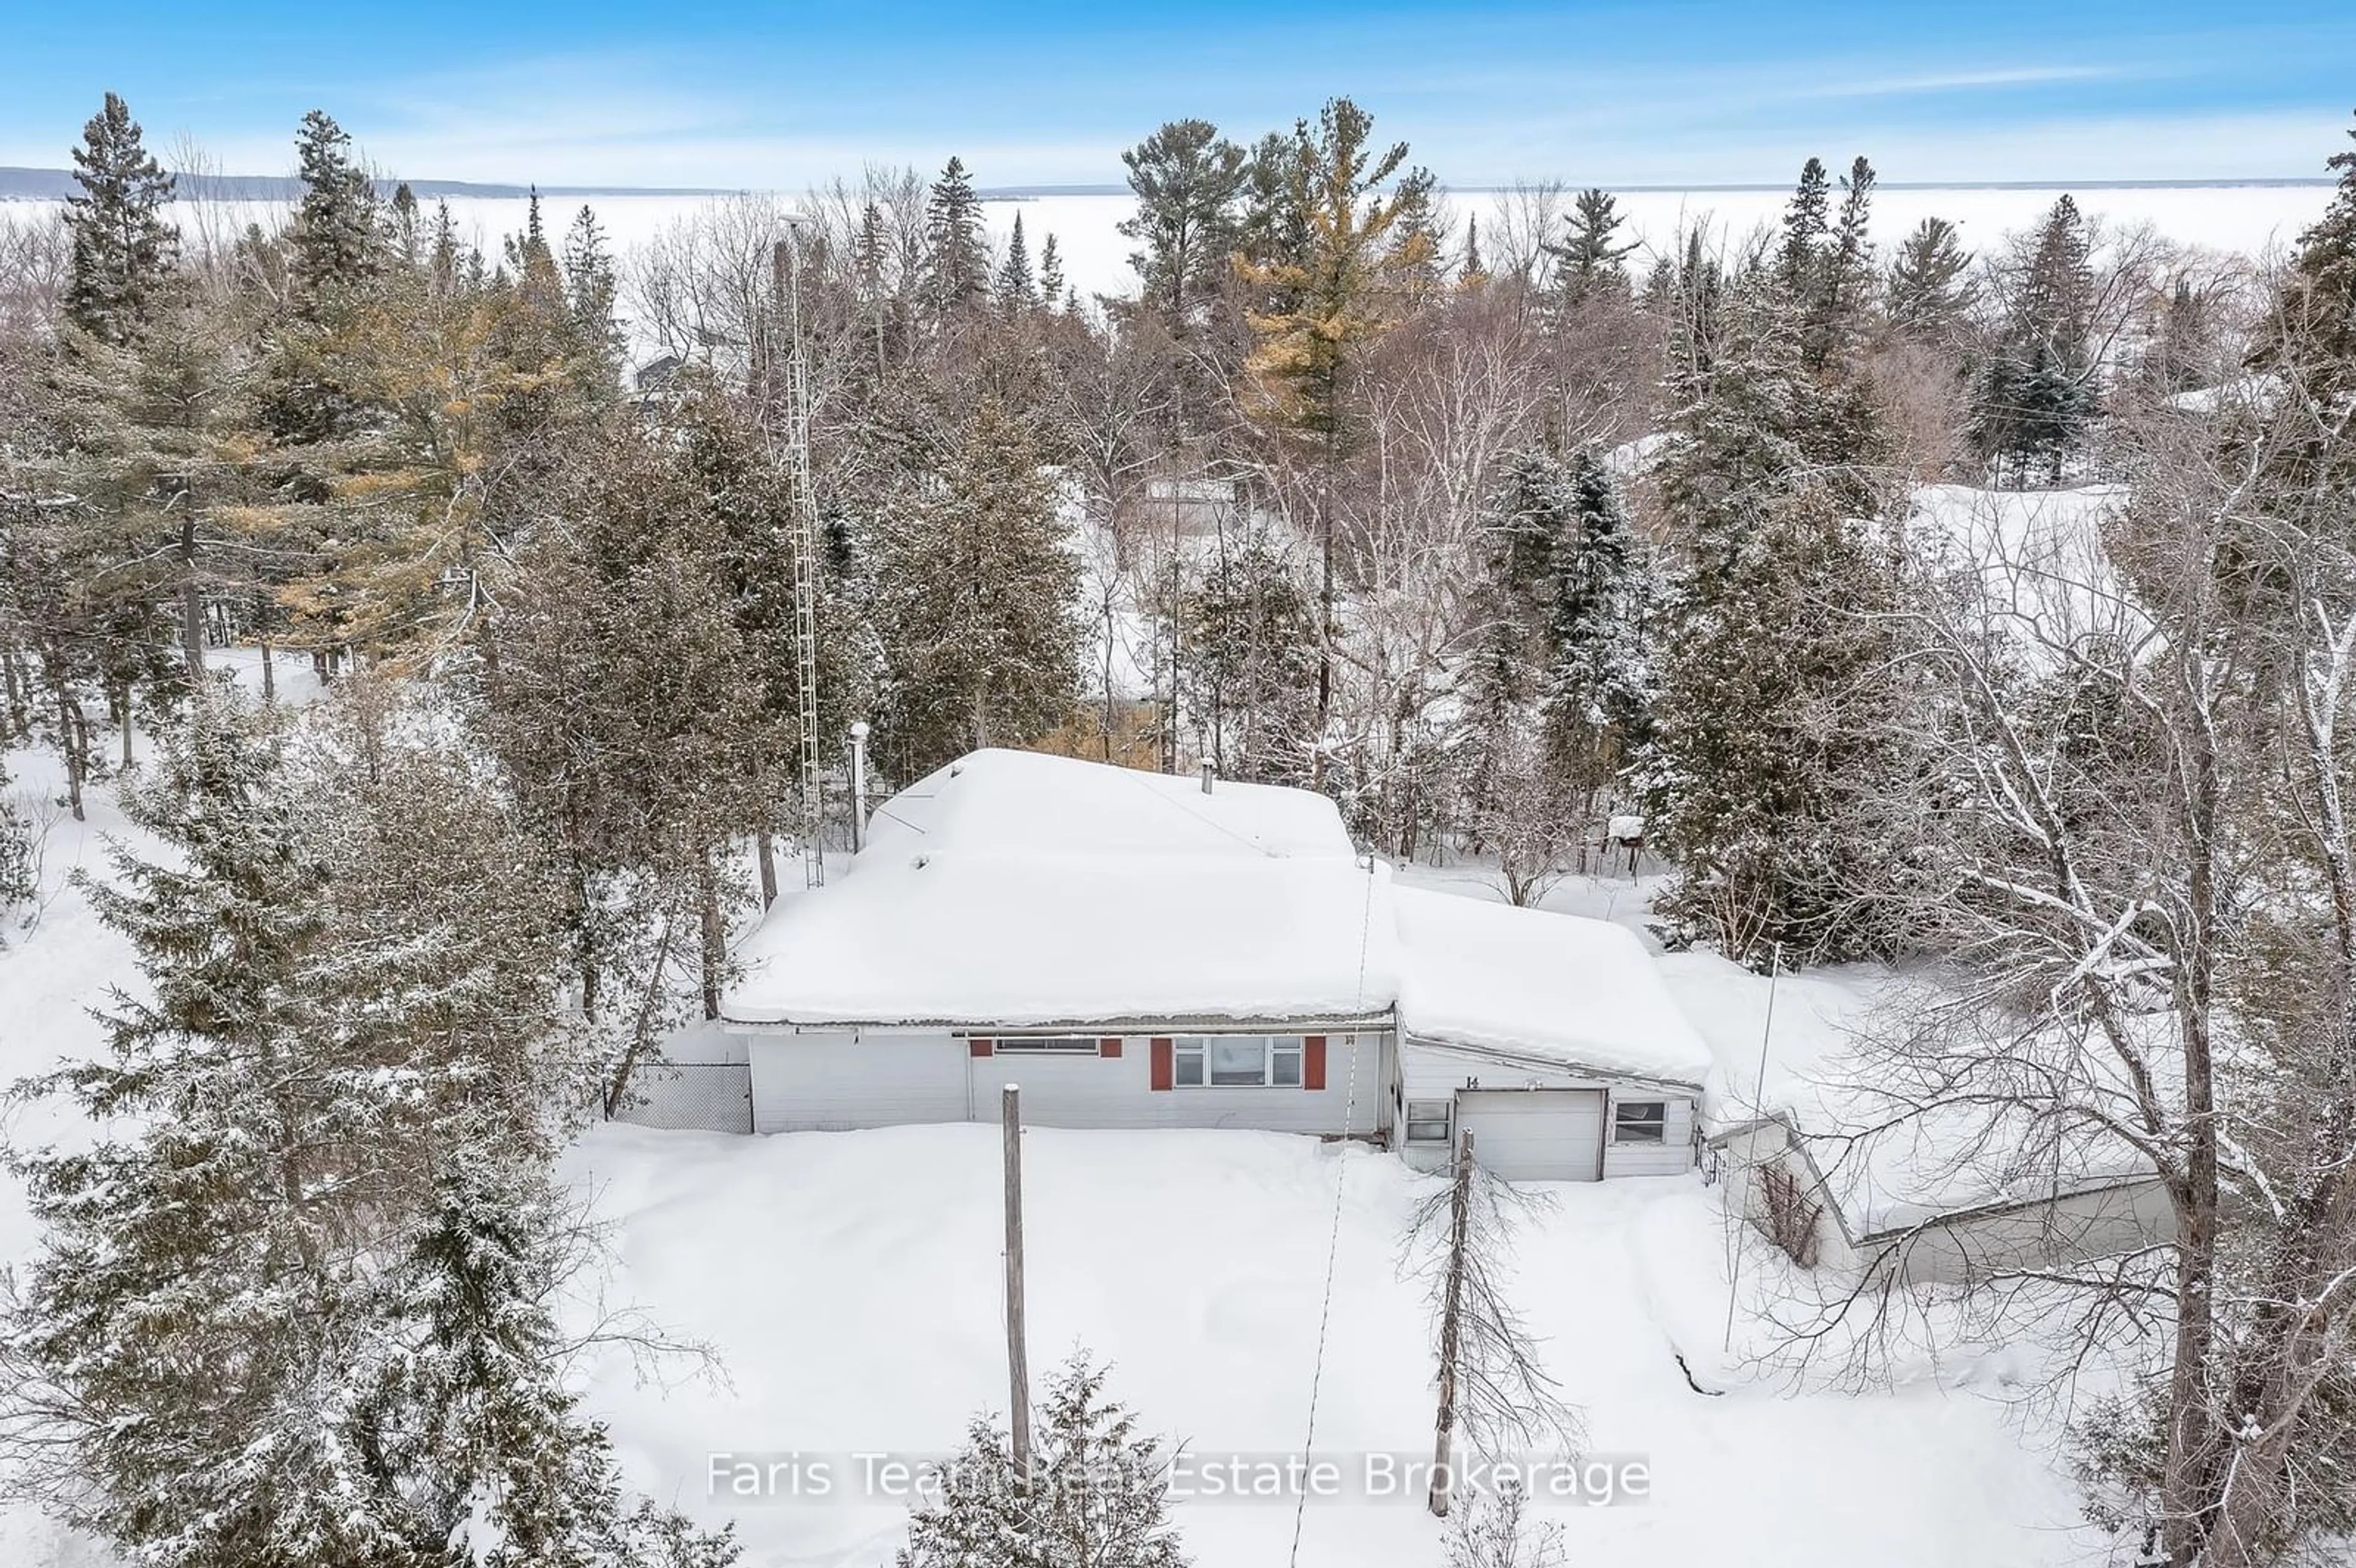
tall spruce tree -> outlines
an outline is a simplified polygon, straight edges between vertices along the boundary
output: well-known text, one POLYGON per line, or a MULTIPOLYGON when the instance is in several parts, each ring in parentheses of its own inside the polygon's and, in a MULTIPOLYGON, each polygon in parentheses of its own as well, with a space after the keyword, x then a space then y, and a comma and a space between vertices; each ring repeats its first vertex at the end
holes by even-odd
POLYGON ((209 682, 123 796, 126 815, 169 851, 152 862, 118 848, 113 878, 85 884, 102 918, 132 942, 153 998, 114 996, 105 1057, 66 1068, 39 1087, 70 1094, 104 1130, 87 1152, 34 1151, 16 1157, 48 1235, 10 1310, 1 1357, 21 1397, 11 1415, 53 1456, 37 1480, 67 1518, 141 1560, 174 1568, 443 1563, 477 1509, 532 1561, 611 1565, 665 1560, 606 1550, 632 1518, 562 1391, 558 1341, 545 1316, 565 1233, 542 1200, 568 1093, 551 997, 545 890, 509 809, 434 715, 380 705, 376 688, 351 694, 291 744, 282 720, 209 682), (497 1173, 509 1183, 480 1198, 448 1185, 497 1173))
POLYGON ((878 614, 890 668, 878 750, 912 778, 970 748, 1032 741, 1072 719, 1079 702, 1078 570, 1034 434, 994 399, 985 396, 932 469, 908 477, 887 501, 876 526, 878 614))
POLYGON ((1884 674, 1890 660, 1873 608, 1889 605, 1895 579, 1877 522, 1894 504, 1882 494, 1879 433, 1859 390, 1821 379, 1804 363, 1797 315, 1782 272, 1753 265, 1735 284, 1707 377, 1687 379, 1661 486, 1679 558, 1665 626, 1644 768, 1652 831, 1679 860, 1681 879, 1658 907, 1684 933, 1715 941, 1730 957, 1762 965, 1778 951, 1790 964, 1881 951, 1888 942, 1870 894, 1891 885, 1893 845, 1875 816, 1907 793, 1884 674))
POLYGON ((2008 267, 2007 309, 1979 385, 1971 426, 1976 446, 1998 468, 2058 483, 2100 405, 2092 339, 2094 283, 2088 228, 2073 198, 2065 193, 2050 210, 2025 251, 2008 267))
POLYGON ((1012 318, 1038 304, 1038 289, 1032 267, 1022 216, 1018 211, 1013 219, 1006 251, 996 274, 994 290, 1001 311, 1012 318))
POLYGON ((316 109, 305 113, 297 134, 298 173, 303 188, 288 234, 292 251, 292 278, 306 298, 314 299, 331 286, 354 286, 375 274, 384 257, 375 187, 365 170, 351 157, 349 136, 327 112, 316 109))
POLYGON ((65 219, 71 240, 69 277, 63 301, 65 319, 102 344, 118 347, 131 344, 155 316, 177 259, 180 236, 162 214, 175 192, 175 180, 145 147, 141 131, 121 97, 108 91, 102 109, 84 126, 82 144, 73 150, 78 193, 68 197, 65 219))
POLYGON ((1230 259, 1242 233, 1238 205, 1248 173, 1249 155, 1205 120, 1188 119, 1167 123, 1122 155, 1138 209, 1118 226, 1119 233, 1141 246, 1128 258, 1141 283, 1141 300, 1176 331, 1185 331, 1204 303, 1218 294, 1230 280, 1230 259))
POLYGON ((925 262, 927 295, 936 322, 945 322, 985 297, 990 283, 987 242, 977 195, 962 159, 952 155, 929 189, 926 206, 925 262))

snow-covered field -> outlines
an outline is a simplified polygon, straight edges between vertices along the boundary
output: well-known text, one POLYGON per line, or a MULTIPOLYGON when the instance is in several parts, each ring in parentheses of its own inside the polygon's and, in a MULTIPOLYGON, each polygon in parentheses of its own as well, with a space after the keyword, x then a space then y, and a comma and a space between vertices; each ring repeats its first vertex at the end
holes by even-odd
MULTIPOLYGON (((2148 223, 2171 240, 2254 255, 2291 241, 2321 214, 2329 198, 2329 187, 2222 185, 2213 187, 2093 188, 2074 193, 2085 212, 2113 227, 2148 223)), ((1055 234, 1070 282, 1085 294, 1129 293, 1136 286, 1126 260, 1134 247, 1115 227, 1133 210, 1130 197, 1121 195, 1044 196, 985 204, 993 235, 1001 241, 1019 211, 1033 254, 1047 233, 1055 234)), ((1876 196, 1874 232, 1885 246, 1894 242, 1925 216, 1940 215, 1958 223, 1966 247, 1981 248, 2034 222, 2060 193, 2051 189, 1948 187, 1881 190, 1876 196)), ((1624 192, 1619 198, 1634 237, 1646 245, 1665 244, 1682 224, 1704 221, 1735 237, 1778 219, 1786 197, 1782 191, 1640 191, 1624 192)), ((609 196, 586 198, 625 258, 675 224, 692 220, 725 197, 609 196)), ((501 237, 522 229, 527 204, 522 197, 460 197, 450 202, 460 229, 495 255, 501 237)), ((187 213, 185 223, 210 223, 216 232, 236 233, 249 221, 272 222, 281 212, 264 204, 219 204, 206 214, 187 213)), ((1451 197, 1457 214, 1478 216, 1493 247, 1503 196, 1467 190, 1451 197)), ((57 210, 54 202, 0 202, 0 222, 42 221, 57 210)), ((584 198, 552 197, 545 204, 552 227, 561 228, 584 198)))
MULTIPOLYGON (((634 1480, 709 1518, 735 1517, 752 1564, 888 1562, 905 1516, 890 1499, 742 1503, 706 1498, 711 1456, 941 1452, 954 1447, 971 1412, 1004 1409, 997 1130, 983 1125, 744 1138, 603 1126, 582 1142, 573 1163, 619 1228, 617 1291, 720 1351, 730 1386, 638 1386, 619 1356, 598 1369, 591 1401, 611 1415, 634 1480)), ((1523 1234, 1516 1295, 1568 1394, 1584 1407, 1593 1454, 1643 1456, 1653 1496, 1624 1507, 1557 1509, 1570 1562, 1587 1565, 1740 1563, 1761 1568, 2062 1564, 2086 1550, 2065 1481, 1997 1396, 1927 1381, 1874 1397, 1798 1392, 1724 1368, 1725 1236, 1712 1195, 1694 1178, 1557 1188, 1558 1207, 1523 1234), (1723 1395, 1696 1394, 1676 1368, 1677 1350, 1723 1395)), ((1115 1364, 1115 1392, 1198 1457, 1300 1452, 1307 1424, 1336 1179, 1343 1193, 1333 1307, 1313 1450, 1360 1474, 1358 1455, 1429 1450, 1430 1338, 1420 1288, 1396 1270, 1400 1233, 1422 1179, 1388 1156, 1259 1132, 1132 1134, 1033 1129, 1025 1136, 1028 1295, 1033 1378, 1081 1345, 1115 1364)), ((1302 1523, 1301 1564, 1431 1564, 1440 1530, 1410 1498, 1312 1502, 1302 1523)), ((1209 1565, 1283 1561, 1295 1522, 1289 1503, 1201 1500, 1176 1510, 1194 1561, 1209 1565)))

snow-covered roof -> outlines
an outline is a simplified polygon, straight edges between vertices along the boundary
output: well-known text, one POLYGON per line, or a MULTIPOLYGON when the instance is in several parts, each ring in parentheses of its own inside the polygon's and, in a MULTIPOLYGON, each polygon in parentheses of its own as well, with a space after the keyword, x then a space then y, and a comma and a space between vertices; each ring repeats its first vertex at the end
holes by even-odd
POLYGON ((783 900, 739 951, 744 976, 723 1000, 723 1018, 743 1024, 1022 1027, 1130 1022, 1344 1020, 1397 1016, 1403 1030, 1431 1043, 1655 1080, 1701 1083, 1709 1051, 1674 1003, 1638 938, 1610 923, 1395 886, 1388 866, 1356 856, 1333 801, 1308 791, 1176 777, 1029 752, 978 752, 914 784, 875 810, 867 847, 830 887, 783 900))
MULTIPOLYGON (((1916 1071, 1859 1056, 1861 1039, 1884 1035, 1953 1002, 1955 994, 1938 971, 1857 964, 1783 975, 1772 980, 1710 953, 1668 955, 1658 963, 1665 982, 1719 1060, 1708 1079, 1705 1125, 1716 1136, 1768 1118, 1784 1124, 1823 1177, 1847 1232, 1858 1240, 1968 1211, 2021 1203, 2150 1178, 2151 1165, 2126 1144, 2083 1125, 2060 1125, 2008 1103, 1966 1058, 1925 1060, 1916 1071), (1940 1088, 1929 1081, 1953 1073, 1956 1080, 1940 1088)), ((2043 1071, 2057 1082, 2083 1077, 2087 1059, 2051 1036, 2024 1035, 1987 1061, 1991 1072, 2019 1057, 2015 1070, 2032 1083, 2043 1071), (2077 1064, 2067 1075, 2052 1070, 2062 1059, 2077 1064)))
POLYGON ((1623 1075, 1701 1085, 1714 1061, 1709 1048, 1675 1002, 1638 936, 1610 923, 1402 886, 1393 890, 1404 968, 1398 1008, 1399 1027, 1411 1039, 1623 1075))
POLYGON ((1221 782, 1206 795, 1198 781, 1034 753, 992 750, 976 752, 910 786, 874 811, 868 845, 834 885, 784 901, 739 950, 744 976, 724 999, 723 1016, 738 1023, 1018 1025, 1145 1019, 1355 1019, 1387 1012, 1398 990, 1398 957, 1387 869, 1357 859, 1333 802, 1310 792, 1221 782))

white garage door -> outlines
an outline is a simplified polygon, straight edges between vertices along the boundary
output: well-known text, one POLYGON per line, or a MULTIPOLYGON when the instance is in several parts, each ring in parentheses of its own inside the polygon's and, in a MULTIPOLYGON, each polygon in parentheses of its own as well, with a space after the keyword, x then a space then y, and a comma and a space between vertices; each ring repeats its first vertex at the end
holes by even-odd
POLYGON ((1475 1164, 1509 1180, 1594 1180, 1600 1179, 1604 1098, 1603 1091, 1555 1089, 1521 1091, 1461 1091, 1458 1095, 1458 1129, 1472 1137, 1475 1164))

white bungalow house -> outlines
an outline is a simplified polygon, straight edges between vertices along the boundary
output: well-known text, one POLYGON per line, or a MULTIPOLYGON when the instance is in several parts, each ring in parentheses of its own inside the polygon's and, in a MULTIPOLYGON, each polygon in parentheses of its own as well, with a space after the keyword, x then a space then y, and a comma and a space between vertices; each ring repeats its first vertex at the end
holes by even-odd
POLYGON ((876 808, 866 846, 829 886, 783 901, 740 950, 744 976, 723 997, 721 1024, 749 1061, 752 1129, 765 1132, 995 1119, 1001 1084, 1020 1084, 1026 1122, 1080 1127, 1243 1127, 1377 1140, 1426 1168, 1445 1165, 1458 1133, 1473 1134, 1476 1159, 1508 1178, 1575 1180, 1687 1170, 1696 1160, 1696 1109, 1710 1058, 1633 934, 1607 924, 1398 886, 1387 866, 1355 854, 1332 802, 1306 791, 1178 778, 1035 753, 988 750, 941 769, 876 808))

